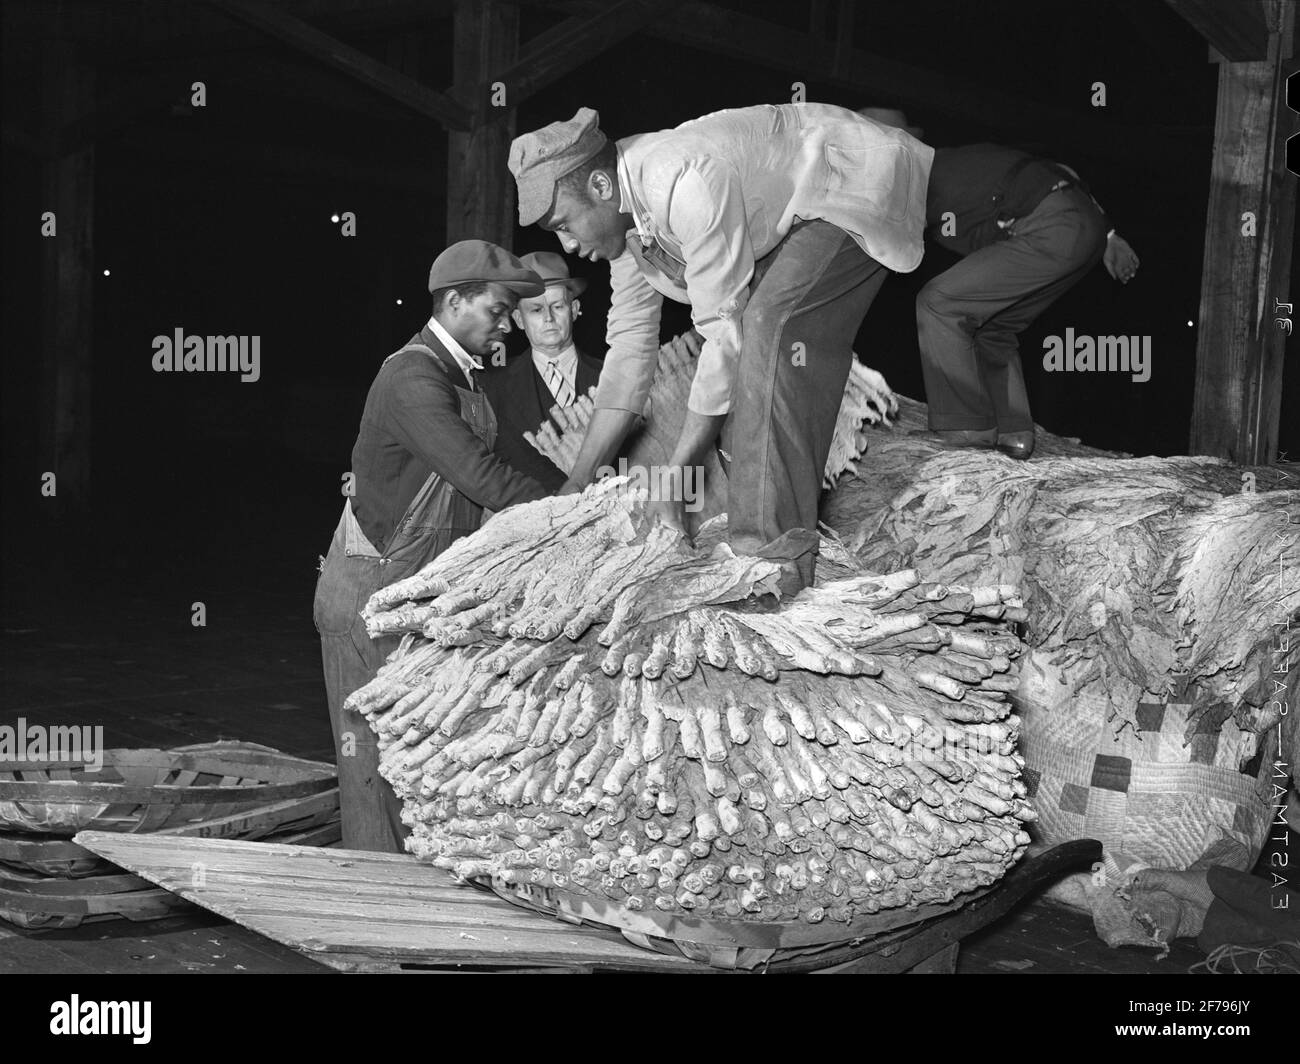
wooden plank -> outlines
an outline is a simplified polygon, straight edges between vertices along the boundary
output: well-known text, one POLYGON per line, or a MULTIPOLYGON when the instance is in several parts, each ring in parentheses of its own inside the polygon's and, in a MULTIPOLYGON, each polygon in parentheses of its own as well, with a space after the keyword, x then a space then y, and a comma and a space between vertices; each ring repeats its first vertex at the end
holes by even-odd
POLYGON ((519 14, 514 6, 489 0, 457 0, 454 28, 454 78, 458 96, 467 102, 476 119, 467 131, 451 130, 448 136, 446 244, 477 237, 511 249, 515 226, 515 183, 507 168, 508 151, 516 130, 516 109, 507 84, 506 105, 491 122, 486 120, 493 71, 510 69, 517 55, 519 14))
POLYGON ((209 910, 311 956, 338 953, 433 965, 460 964, 499 966, 584 966, 654 970, 701 970, 692 961, 643 952, 614 934, 578 928, 521 909, 482 891, 455 882, 448 874, 408 856, 231 841, 81 832, 75 842, 209 910))
POLYGON ((1219 86, 1199 311, 1194 398, 1189 453, 1215 456, 1246 465, 1265 465, 1277 457, 1283 361, 1287 336, 1275 324, 1275 299, 1291 303, 1290 276, 1295 224, 1296 181, 1285 169, 1284 146, 1288 136, 1300 129, 1296 114, 1284 106, 1282 86, 1293 28, 1294 8, 1287 6, 1285 31, 1271 36, 1271 61, 1219 64, 1219 86), (1253 220, 1254 235, 1243 233, 1248 213, 1253 220))
POLYGON ((1265 18, 1264 5, 1257 0, 1166 0, 1166 3, 1227 59, 1234 62, 1264 60, 1267 55, 1269 28, 1265 18))
POLYGON ((602 54, 654 21, 670 18, 682 0, 621 0, 590 15, 571 17, 530 41, 518 61, 500 72, 487 71, 478 94, 480 102, 489 99, 491 83, 499 81, 505 84, 511 106, 515 107, 558 79, 587 63, 600 60, 602 54))
POLYGON ((470 123, 470 112, 454 99, 386 66, 363 52, 344 43, 301 20, 267 5, 249 0, 204 0, 234 18, 266 33, 371 87, 451 129, 466 129, 470 123))

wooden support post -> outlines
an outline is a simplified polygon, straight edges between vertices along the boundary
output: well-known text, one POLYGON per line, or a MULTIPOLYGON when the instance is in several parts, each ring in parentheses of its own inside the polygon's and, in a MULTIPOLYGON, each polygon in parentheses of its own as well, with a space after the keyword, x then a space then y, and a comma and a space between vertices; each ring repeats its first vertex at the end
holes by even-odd
MULTIPOLYGON (((44 161, 42 179, 42 212, 54 212, 55 235, 42 237, 42 296, 41 385, 39 410, 41 470, 55 474, 56 495, 48 500, 57 515, 83 512, 90 503, 92 326, 94 282, 93 227, 94 197, 94 149, 87 145, 78 151, 44 161)), ((54 39, 43 44, 42 111, 48 124, 45 143, 54 143, 60 126, 86 115, 94 105, 94 70, 79 62, 74 42, 54 39)), ((39 488, 34 479, 31 490, 39 488)))
POLYGON ((499 87, 504 93, 504 107, 493 106, 493 73, 507 70, 517 58, 519 42, 519 15, 516 6, 491 0, 457 0, 454 18, 454 93, 473 115, 469 131, 448 131, 447 245, 465 239, 484 239, 510 249, 515 227, 515 185, 507 166, 509 147, 515 135, 516 111, 509 84, 499 87))
POLYGON ((1296 115, 1284 105, 1283 86, 1293 48, 1294 14, 1292 4, 1268 0, 1271 21, 1268 60, 1248 62, 1219 62, 1218 98, 1201 292, 1190 453, 1217 456, 1245 464, 1268 464, 1277 456, 1282 370, 1287 336, 1274 324, 1276 300, 1294 302, 1290 282, 1297 181, 1285 170, 1284 147, 1287 137, 1297 129, 1296 115))

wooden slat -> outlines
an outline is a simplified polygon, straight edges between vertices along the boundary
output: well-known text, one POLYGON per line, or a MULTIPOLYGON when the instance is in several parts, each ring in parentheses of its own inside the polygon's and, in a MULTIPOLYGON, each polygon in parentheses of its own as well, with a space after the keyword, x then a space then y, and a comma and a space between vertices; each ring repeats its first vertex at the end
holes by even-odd
POLYGON ((454 882, 448 874, 408 856, 231 841, 81 832, 77 843, 205 908, 313 957, 338 954, 434 965, 599 967, 650 970, 701 970, 695 963, 638 950, 614 934, 578 928, 522 910, 489 894, 454 882), (204 869, 201 885, 195 885, 194 865, 204 869))

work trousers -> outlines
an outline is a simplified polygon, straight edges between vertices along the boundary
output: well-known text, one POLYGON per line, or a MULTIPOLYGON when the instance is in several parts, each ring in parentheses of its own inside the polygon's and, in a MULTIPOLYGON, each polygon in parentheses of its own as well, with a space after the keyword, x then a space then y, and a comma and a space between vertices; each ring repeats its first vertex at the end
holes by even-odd
POLYGON ((723 446, 731 456, 728 490, 729 537, 734 551, 795 561, 805 584, 812 582, 817 542, 818 507, 825 465, 852 361, 855 335, 888 271, 861 249, 841 228, 819 220, 797 223, 775 249, 757 263, 742 323, 742 343, 730 417, 723 446))
POLYGON ((340 792, 342 843, 344 848, 403 853, 406 830, 401 821, 402 803, 380 774, 377 738, 363 715, 342 705, 352 692, 369 682, 399 641, 397 637, 369 638, 359 613, 372 594, 386 583, 384 559, 346 554, 341 527, 322 565, 313 607, 314 621, 320 634, 328 709, 335 740, 340 792))
POLYGON ((1004 433, 1032 430, 1033 423, 1018 350, 1018 335, 1044 310, 1092 269, 1106 249, 1104 218, 1089 196, 1077 187, 1073 186, 1048 194, 1032 212, 1014 222, 1009 237, 972 253, 924 286, 917 299, 917 327, 931 430, 975 430, 995 428, 1004 433))

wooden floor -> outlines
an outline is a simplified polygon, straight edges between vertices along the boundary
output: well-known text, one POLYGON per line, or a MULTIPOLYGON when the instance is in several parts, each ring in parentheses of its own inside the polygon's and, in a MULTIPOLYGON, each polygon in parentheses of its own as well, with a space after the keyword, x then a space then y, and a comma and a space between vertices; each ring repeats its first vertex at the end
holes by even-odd
MULTIPOLYGON (((144 545, 121 532, 118 544, 87 552, 91 536, 28 549, 8 544, 0 609, 4 640, 0 645, 0 723, 101 725, 107 747, 169 746, 227 738, 263 743, 303 757, 333 759, 311 607, 317 554, 325 549, 337 511, 336 499, 324 496, 297 507, 282 499, 283 510, 247 504, 248 517, 227 536, 204 532, 201 551, 185 519, 149 527, 144 545), (194 603, 205 606, 206 626, 192 625, 194 603), (256 531, 268 512, 276 514, 275 527, 256 531)), ((251 932, 199 910, 148 923, 102 922, 62 931, 22 931, 0 921, 0 972, 329 972, 325 968, 251 932)), ((1110 950, 1098 940, 1087 917, 1035 902, 965 943, 958 971, 1018 974, 1081 972, 1179 973, 1203 958, 1193 943, 1182 941, 1164 961, 1148 950, 1110 950)))
MULTIPOLYGON (((28 973, 187 973, 218 972, 338 974, 328 967, 202 909, 142 924, 113 921, 62 931, 23 931, 0 922, 0 975, 28 973)), ((1134 948, 1108 949, 1097 937, 1087 916, 1039 902, 1026 906, 992 928, 966 940, 958 957, 958 973, 1015 974, 1180 974, 1205 958, 1190 940, 1179 941, 1166 959, 1156 960, 1154 952, 1134 948)))

